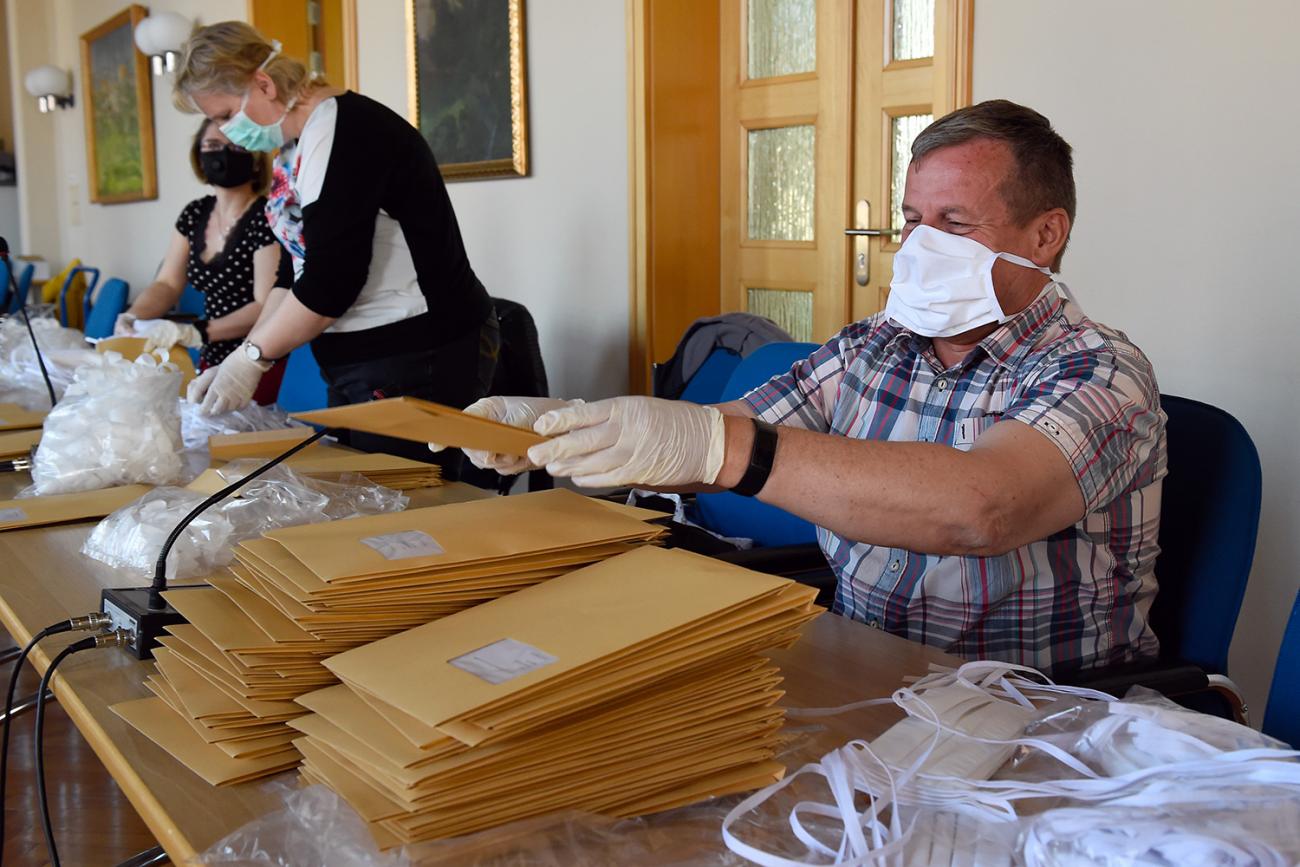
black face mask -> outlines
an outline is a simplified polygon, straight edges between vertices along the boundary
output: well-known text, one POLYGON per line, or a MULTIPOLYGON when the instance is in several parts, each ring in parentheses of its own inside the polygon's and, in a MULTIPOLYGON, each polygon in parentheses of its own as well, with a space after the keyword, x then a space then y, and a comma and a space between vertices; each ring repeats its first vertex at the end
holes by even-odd
POLYGON ((226 147, 212 151, 201 151, 199 157, 202 170, 209 183, 215 186, 229 188, 244 185, 252 179, 254 171, 254 158, 252 153, 226 147))

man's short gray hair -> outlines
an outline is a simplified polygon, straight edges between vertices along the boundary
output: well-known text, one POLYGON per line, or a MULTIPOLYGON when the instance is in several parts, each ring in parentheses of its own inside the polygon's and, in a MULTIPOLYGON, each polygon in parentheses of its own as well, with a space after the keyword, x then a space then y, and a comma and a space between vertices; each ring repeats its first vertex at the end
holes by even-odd
MULTIPOLYGON (((1053 129, 1048 119, 1030 108, 1005 100, 990 100, 952 112, 929 125, 914 140, 911 151, 913 161, 935 150, 981 138, 1003 141, 1011 148, 1015 166, 1002 185, 1000 191, 1013 219, 1021 226, 1048 210, 1062 208, 1068 216, 1072 227, 1076 213, 1076 194, 1071 146, 1053 129)), ((1064 246, 1053 267, 1059 268, 1064 246)))

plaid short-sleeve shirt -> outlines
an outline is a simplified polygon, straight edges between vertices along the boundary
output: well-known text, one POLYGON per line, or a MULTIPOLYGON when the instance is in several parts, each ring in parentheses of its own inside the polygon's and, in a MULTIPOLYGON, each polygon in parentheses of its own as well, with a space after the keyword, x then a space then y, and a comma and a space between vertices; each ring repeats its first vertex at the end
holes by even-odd
POLYGON ((966 450, 992 425, 1011 420, 1031 426, 1057 445, 1070 464, 1087 506, 1083 521, 999 557, 941 556, 860 543, 818 527, 819 544, 839 579, 835 607, 840 614, 965 657, 1007 660, 1057 673, 1155 655, 1158 643, 1146 620, 1154 594, 1161 487, 1166 470, 1164 423, 1157 384, 1149 360, 1122 333, 1091 321, 1054 287, 1024 311, 987 337, 961 363, 945 370, 928 340, 878 315, 846 327, 830 342, 744 398, 760 418, 775 423, 862 439, 935 443, 966 450))

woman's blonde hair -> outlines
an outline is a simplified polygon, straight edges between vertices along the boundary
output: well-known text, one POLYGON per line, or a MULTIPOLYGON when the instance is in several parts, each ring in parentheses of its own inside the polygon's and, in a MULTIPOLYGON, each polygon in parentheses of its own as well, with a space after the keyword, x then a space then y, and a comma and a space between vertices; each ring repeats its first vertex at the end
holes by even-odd
MULTIPOLYGON (((214 93, 241 95, 247 90, 254 75, 275 49, 271 42, 248 24, 238 21, 227 21, 195 29, 185 45, 173 87, 173 102, 182 112, 195 113, 200 111, 194 100, 195 94, 214 93)), ((310 86, 324 85, 322 78, 310 76, 304 63, 278 53, 264 69, 276 86, 278 98, 286 102, 310 86)))

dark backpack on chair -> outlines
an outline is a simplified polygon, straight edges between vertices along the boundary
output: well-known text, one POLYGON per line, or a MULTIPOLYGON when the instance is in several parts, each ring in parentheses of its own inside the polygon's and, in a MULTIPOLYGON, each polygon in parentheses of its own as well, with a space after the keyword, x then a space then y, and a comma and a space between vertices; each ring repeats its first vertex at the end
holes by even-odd
MULTIPOLYGON (((549 390, 535 322, 525 305, 505 299, 493 298, 500 329, 501 344, 498 359, 489 394, 531 397, 549 397, 549 390)), ((483 488, 494 489, 500 494, 507 494, 513 486, 517 477, 477 468, 467 463, 461 473, 462 480, 483 488)), ((543 470, 528 472, 528 489, 534 491, 554 488, 553 478, 543 470)))

